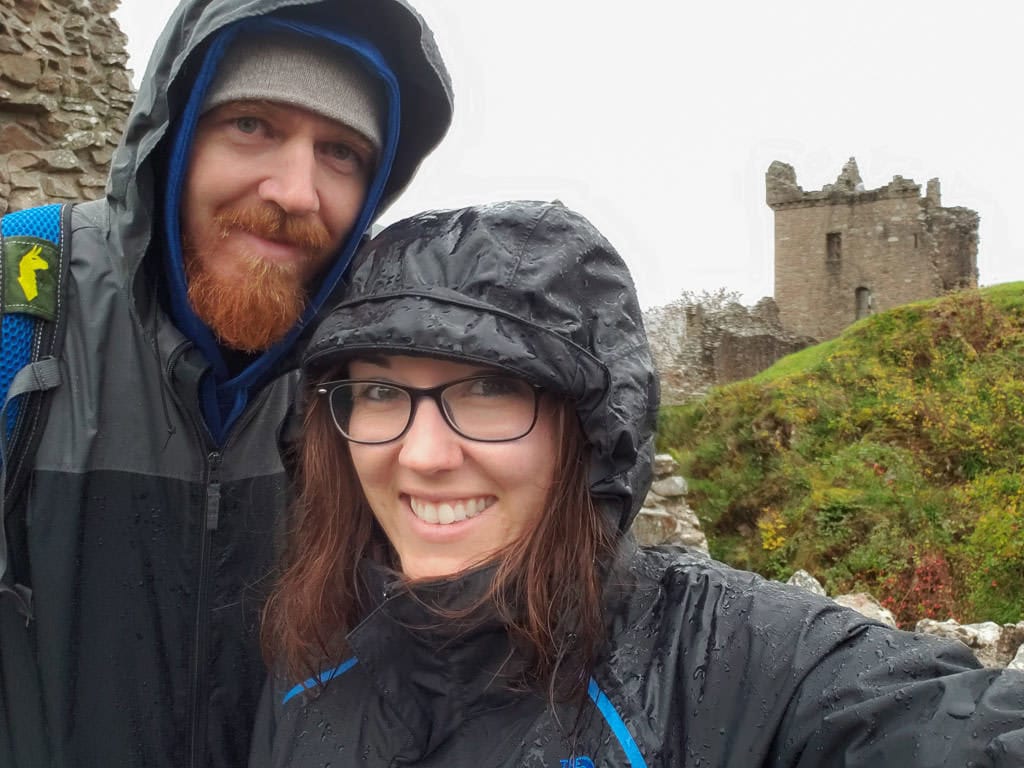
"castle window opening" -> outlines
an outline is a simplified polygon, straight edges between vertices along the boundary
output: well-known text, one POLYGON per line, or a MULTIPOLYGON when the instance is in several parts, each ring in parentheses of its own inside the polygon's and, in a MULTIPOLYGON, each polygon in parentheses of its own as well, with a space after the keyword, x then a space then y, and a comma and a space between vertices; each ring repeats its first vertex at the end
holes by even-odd
POLYGON ((871 290, 865 287, 860 287, 856 289, 855 297, 856 303, 856 312, 855 319, 859 320, 872 314, 873 302, 873 298, 871 290))
POLYGON ((835 232, 831 232, 826 234, 826 260, 830 263, 838 263, 841 259, 841 233, 835 232))
POLYGON ((916 250, 917 249, 919 245, 919 236, 916 232, 913 235, 913 246, 916 250))

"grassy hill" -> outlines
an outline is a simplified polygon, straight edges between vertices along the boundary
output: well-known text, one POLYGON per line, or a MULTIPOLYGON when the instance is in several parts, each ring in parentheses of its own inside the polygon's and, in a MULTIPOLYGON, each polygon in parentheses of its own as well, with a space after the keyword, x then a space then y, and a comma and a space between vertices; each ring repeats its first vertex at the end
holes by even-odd
POLYGON ((703 521, 714 557, 779 579, 797 569, 805 568, 824 582, 830 593, 863 590, 873 593, 905 623, 924 617, 1007 622, 1024 620, 1024 281, 907 305, 857 322, 837 338, 789 356, 755 378, 713 390, 705 399, 661 411, 658 447, 679 459, 690 486, 689 502, 703 521))

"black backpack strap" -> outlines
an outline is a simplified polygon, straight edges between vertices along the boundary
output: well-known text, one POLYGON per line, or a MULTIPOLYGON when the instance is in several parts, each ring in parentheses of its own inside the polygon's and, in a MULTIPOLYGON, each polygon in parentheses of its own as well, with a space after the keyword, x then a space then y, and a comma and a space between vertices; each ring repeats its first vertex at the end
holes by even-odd
POLYGON ((63 346, 66 320, 65 305, 70 259, 70 236, 71 204, 57 204, 8 213, 0 221, 0 344, 0 466, 0 583, 0 596, 6 594, 16 598, 26 619, 31 619, 31 588, 14 582, 13 576, 8 573, 7 510, 13 509, 28 477, 31 464, 48 412, 48 393, 61 382, 59 361, 63 346))

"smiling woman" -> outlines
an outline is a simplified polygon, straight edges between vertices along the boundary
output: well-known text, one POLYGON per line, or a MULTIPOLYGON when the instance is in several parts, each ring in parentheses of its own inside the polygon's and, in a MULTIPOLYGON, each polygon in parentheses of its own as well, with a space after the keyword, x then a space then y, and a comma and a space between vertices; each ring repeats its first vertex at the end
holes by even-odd
POLYGON ((348 373, 357 379, 385 380, 393 386, 373 385, 358 396, 344 421, 353 465, 365 498, 395 553, 398 570, 411 579, 451 576, 481 563, 517 541, 534 526, 543 511, 552 482, 557 451, 557 409, 554 400, 546 397, 538 415, 537 391, 523 380, 473 365, 431 358, 388 356, 376 363, 353 360, 348 373), (359 436, 371 437, 371 444, 355 439, 359 436), (367 404, 369 394, 377 399, 367 404))
POLYGON ((561 205, 521 202, 423 214, 386 229, 356 258, 343 299, 315 332, 304 357, 307 410, 299 462, 299 494, 281 576, 265 612, 264 644, 275 673, 264 692, 251 766, 319 766, 351 753, 370 765, 610 768, 614 766, 811 766, 1020 765, 1024 755, 1024 675, 982 670, 964 647, 893 630, 803 590, 775 585, 682 550, 637 548, 627 531, 650 485, 657 382, 630 274, 613 248, 586 220, 561 205))

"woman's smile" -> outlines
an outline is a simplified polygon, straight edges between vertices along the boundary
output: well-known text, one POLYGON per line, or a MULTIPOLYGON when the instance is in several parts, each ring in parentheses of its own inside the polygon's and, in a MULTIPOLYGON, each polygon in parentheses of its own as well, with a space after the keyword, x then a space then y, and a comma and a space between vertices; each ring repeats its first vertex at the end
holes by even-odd
POLYGON ((420 498, 409 496, 409 503, 413 513, 421 521, 432 524, 448 525, 474 518, 496 502, 496 497, 490 496, 433 502, 420 498))

